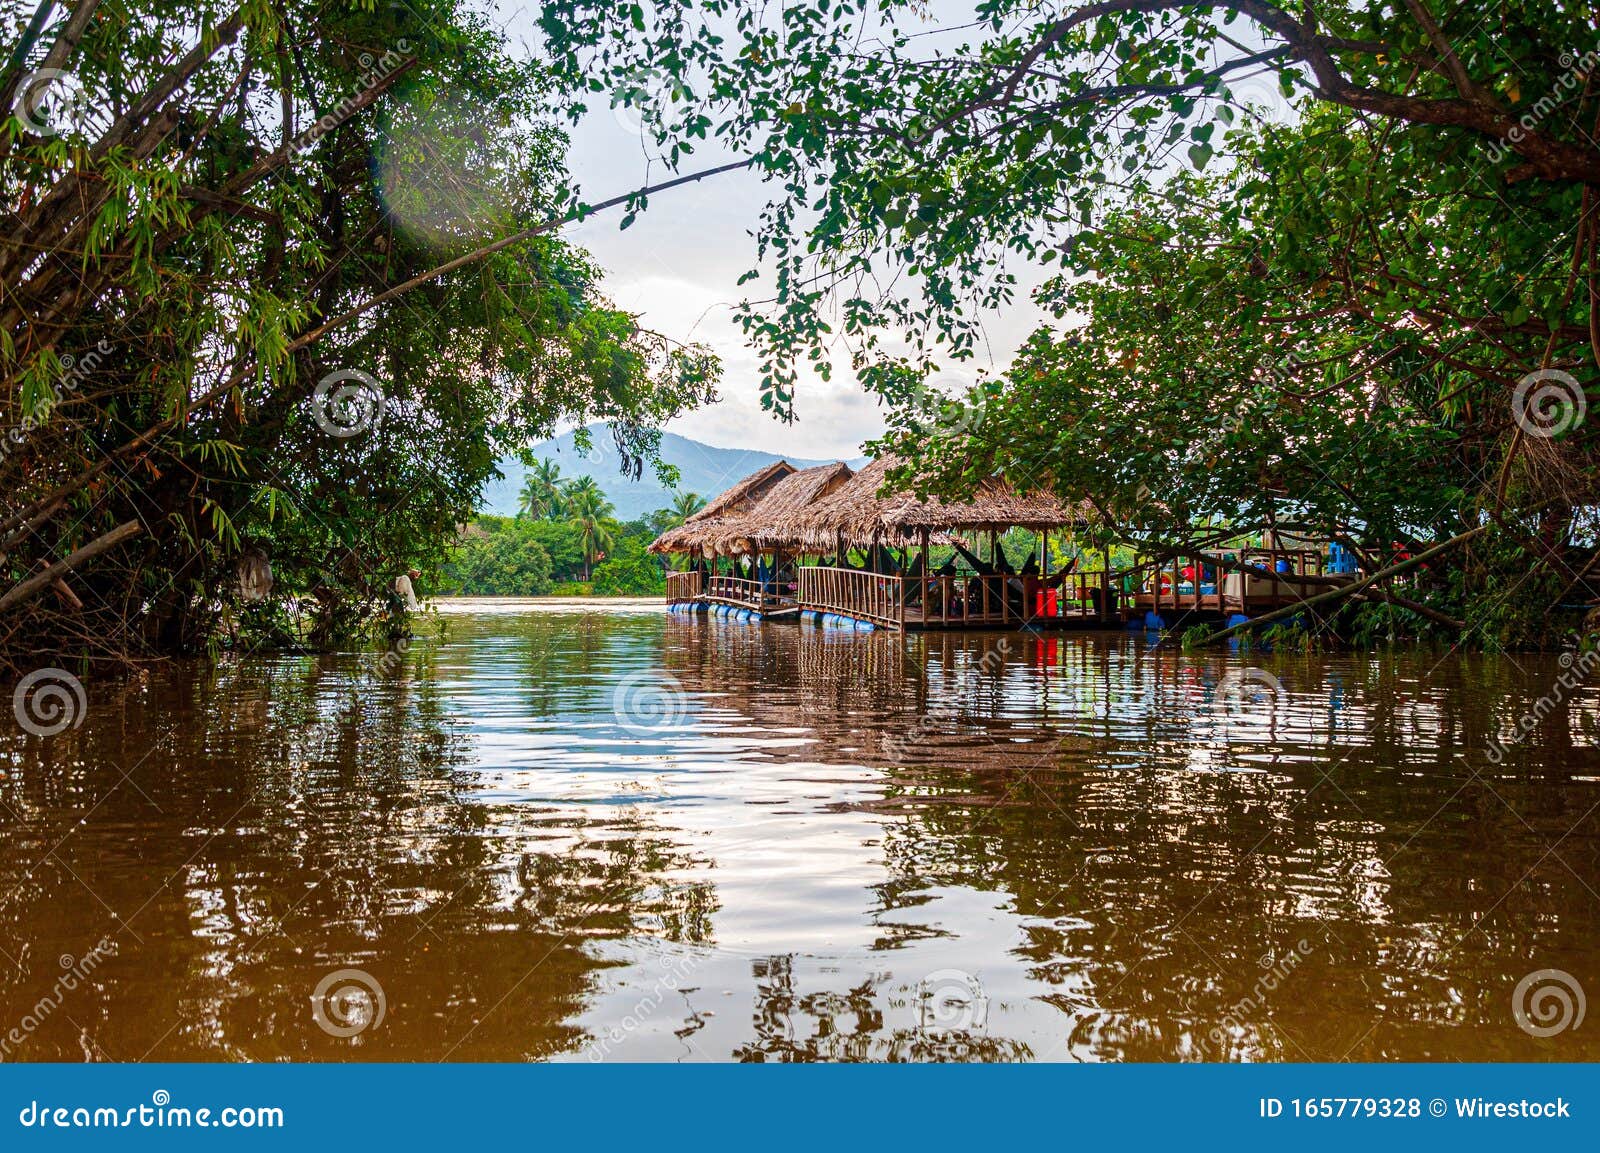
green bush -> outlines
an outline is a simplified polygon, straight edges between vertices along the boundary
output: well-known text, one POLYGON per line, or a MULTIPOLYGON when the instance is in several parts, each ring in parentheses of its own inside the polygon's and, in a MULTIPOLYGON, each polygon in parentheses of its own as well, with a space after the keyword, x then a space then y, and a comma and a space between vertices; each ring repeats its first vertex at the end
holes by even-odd
POLYGON ((595 570, 593 576, 594 595, 607 596, 632 595, 656 595, 665 593, 665 574, 659 561, 644 549, 648 542, 636 537, 619 539, 610 554, 595 570))
POLYGON ((441 573, 444 591, 462 595, 511 596, 548 595, 552 586, 552 561, 550 555, 525 524, 509 521, 492 532, 477 526, 470 527, 460 541, 454 554, 441 573))

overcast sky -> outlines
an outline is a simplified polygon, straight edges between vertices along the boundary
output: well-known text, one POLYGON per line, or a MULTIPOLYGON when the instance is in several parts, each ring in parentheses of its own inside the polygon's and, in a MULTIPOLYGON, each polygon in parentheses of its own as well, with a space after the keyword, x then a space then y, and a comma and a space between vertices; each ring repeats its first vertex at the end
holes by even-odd
MULTIPOLYGON (((603 214, 568 232, 608 270, 607 291, 616 304, 639 315, 646 326, 680 340, 702 342, 718 352, 723 362, 722 400, 670 424, 669 430, 717 446, 751 448, 812 458, 846 458, 860 455, 860 444, 883 431, 878 405, 858 386, 845 361, 836 360, 831 382, 813 378, 804 383, 797 400, 798 422, 784 425, 760 409, 758 363, 733 321, 733 309, 748 290, 756 290, 770 279, 739 287, 737 280, 756 260, 752 232, 769 195, 757 176, 741 171, 662 193, 626 232, 619 230, 620 213, 603 214)), ((646 176, 647 153, 631 111, 606 107, 606 97, 596 96, 587 119, 574 130, 569 166, 591 203, 640 185, 646 176)), ((1034 326, 1039 314, 1025 299, 1015 310, 989 318, 988 327, 993 361, 1002 366, 1034 326)), ((708 145, 686 159, 683 171, 712 166, 734 157, 708 145)), ((661 180, 665 171, 658 163, 652 177, 661 180)))

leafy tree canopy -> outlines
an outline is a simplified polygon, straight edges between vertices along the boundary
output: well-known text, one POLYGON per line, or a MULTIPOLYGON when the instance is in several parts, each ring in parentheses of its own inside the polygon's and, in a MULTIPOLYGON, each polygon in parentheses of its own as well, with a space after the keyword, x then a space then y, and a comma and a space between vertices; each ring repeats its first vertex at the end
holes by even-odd
POLYGON ((497 23, 457 0, 381 4, 82 2, 66 5, 4 5, 8 51, 0 78, 0 199, 1 427, 0 569, 14 596, 0 610, 6 651, 139 653, 204 642, 219 600, 238 596, 240 561, 265 557, 276 577, 269 596, 306 595, 313 610, 376 605, 396 571, 437 563, 502 455, 552 433, 559 422, 609 421, 633 466, 653 452, 660 423, 709 397, 715 358, 648 331, 604 299, 594 263, 555 232, 580 211, 562 168, 564 134, 552 120, 549 74, 510 52, 497 23), (96 560, 68 565, 78 610, 21 582, 87 546, 96 560))

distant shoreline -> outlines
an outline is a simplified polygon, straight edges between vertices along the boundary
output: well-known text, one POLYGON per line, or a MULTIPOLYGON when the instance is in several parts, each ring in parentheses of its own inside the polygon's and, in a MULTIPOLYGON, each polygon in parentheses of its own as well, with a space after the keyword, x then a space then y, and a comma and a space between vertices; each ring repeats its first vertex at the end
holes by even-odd
POLYGON ((657 596, 546 596, 527 597, 507 596, 448 596, 429 598, 428 603, 443 612, 559 611, 618 610, 635 612, 650 611, 665 611, 666 603, 663 595, 657 596))

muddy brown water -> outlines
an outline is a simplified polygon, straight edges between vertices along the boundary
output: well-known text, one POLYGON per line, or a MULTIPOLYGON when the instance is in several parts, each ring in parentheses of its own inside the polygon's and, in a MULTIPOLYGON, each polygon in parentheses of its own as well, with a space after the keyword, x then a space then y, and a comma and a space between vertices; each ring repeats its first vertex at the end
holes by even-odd
POLYGON ((872 635, 677 617, 652 606, 466 604, 446 606, 444 632, 383 663, 370 654, 239 659, 168 667, 130 683, 88 682, 76 726, 41 738, 5 717, 0 753, 0 1053, 5 1060, 1311 1060, 1600 1060, 1600 1021, 1575 1019, 1600 984, 1600 694, 1552 656, 1185 654, 1140 633, 872 635))

